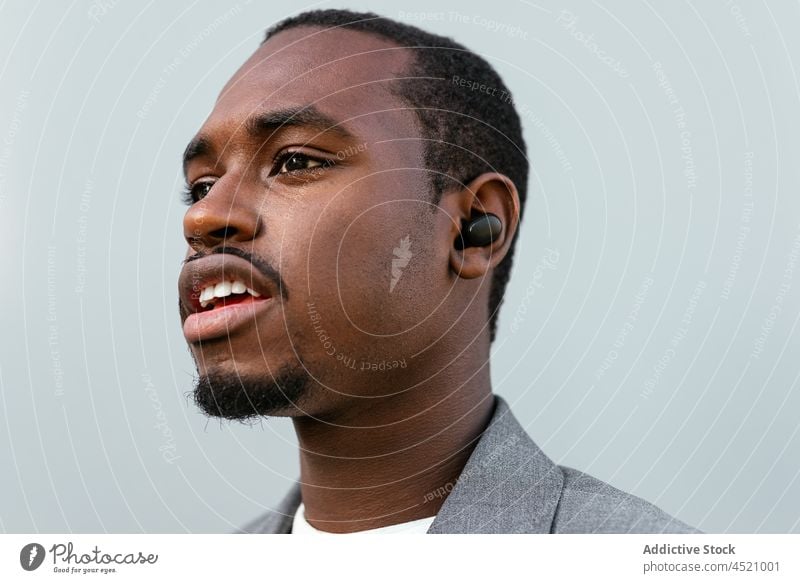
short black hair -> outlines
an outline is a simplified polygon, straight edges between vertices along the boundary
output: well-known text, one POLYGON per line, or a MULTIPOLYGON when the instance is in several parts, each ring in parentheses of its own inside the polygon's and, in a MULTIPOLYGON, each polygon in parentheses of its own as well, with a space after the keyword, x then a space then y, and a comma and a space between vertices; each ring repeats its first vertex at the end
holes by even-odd
MULTIPOLYGON (((519 118, 510 92, 492 66, 484 59, 450 38, 433 34, 373 13, 362 13, 345 10, 328 9, 303 12, 279 22, 266 31, 263 43, 279 32, 296 27, 340 27, 372 34, 413 50, 413 61, 408 72, 412 78, 397 80, 395 94, 416 110, 426 143, 423 157, 430 173, 432 190, 437 199, 449 188, 465 184, 484 172, 490 171, 503 173, 513 181, 518 191, 521 214, 526 197, 528 172, 528 161, 519 118)), ((494 269, 489 301, 490 325, 490 340, 494 341, 499 310, 510 274, 518 229, 506 256, 494 269)))

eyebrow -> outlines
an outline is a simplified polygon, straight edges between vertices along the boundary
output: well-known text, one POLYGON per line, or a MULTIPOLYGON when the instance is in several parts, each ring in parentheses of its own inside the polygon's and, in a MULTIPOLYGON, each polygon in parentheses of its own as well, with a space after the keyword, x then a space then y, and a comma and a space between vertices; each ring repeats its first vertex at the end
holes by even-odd
MULTIPOLYGON (((344 139, 354 139, 353 134, 342 126, 340 122, 311 105, 301 107, 264 111, 249 117, 244 122, 244 127, 247 134, 254 138, 268 140, 277 132, 288 127, 299 127, 308 128, 321 132, 330 132, 344 139)), ((187 146, 183 155, 183 169, 185 175, 188 164, 195 159, 209 154, 213 148, 210 137, 201 133, 194 137, 187 146)))

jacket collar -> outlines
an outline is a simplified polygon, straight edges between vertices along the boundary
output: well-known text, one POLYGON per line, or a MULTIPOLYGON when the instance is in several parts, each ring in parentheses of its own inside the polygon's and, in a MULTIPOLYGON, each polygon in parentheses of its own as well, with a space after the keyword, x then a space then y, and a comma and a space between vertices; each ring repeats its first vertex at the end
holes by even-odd
POLYGON ((427 533, 550 533, 563 485, 563 473, 537 446, 516 419, 504 399, 496 395, 493 416, 427 533))
MULTIPOLYGON (((516 419, 504 399, 495 395, 495 408, 487 429, 483 433, 458 479, 444 488, 449 493, 427 533, 439 533, 550 533, 563 485, 563 473, 536 445, 516 419)), ((273 533, 290 533, 295 512, 301 501, 300 485, 296 481, 276 509, 246 529, 250 532, 273 533)))

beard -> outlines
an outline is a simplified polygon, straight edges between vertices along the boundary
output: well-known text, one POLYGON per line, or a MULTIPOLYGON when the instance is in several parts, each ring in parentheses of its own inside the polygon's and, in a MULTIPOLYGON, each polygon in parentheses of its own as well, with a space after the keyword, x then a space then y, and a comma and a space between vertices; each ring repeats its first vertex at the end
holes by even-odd
POLYGON ((249 420, 268 415, 287 415, 290 411, 298 409, 298 401, 308 393, 312 383, 312 378, 303 365, 298 363, 294 366, 285 365, 274 374, 252 375, 210 373, 199 377, 196 381, 194 389, 194 402, 208 417, 217 417, 232 420, 249 420))

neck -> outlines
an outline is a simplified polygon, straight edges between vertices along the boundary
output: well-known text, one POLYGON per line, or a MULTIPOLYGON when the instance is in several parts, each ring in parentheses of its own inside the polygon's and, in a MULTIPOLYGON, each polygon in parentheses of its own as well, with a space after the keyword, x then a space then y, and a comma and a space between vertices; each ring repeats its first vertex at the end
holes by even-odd
POLYGON ((330 532, 345 533, 377 528, 435 515, 451 490, 490 419, 494 406, 487 358, 484 365, 478 370, 464 366, 462 372, 451 364, 446 375, 430 375, 430 379, 387 397, 354 399, 336 418, 323 421, 310 417, 292 418, 300 447, 301 489, 306 519, 316 528, 330 532))

